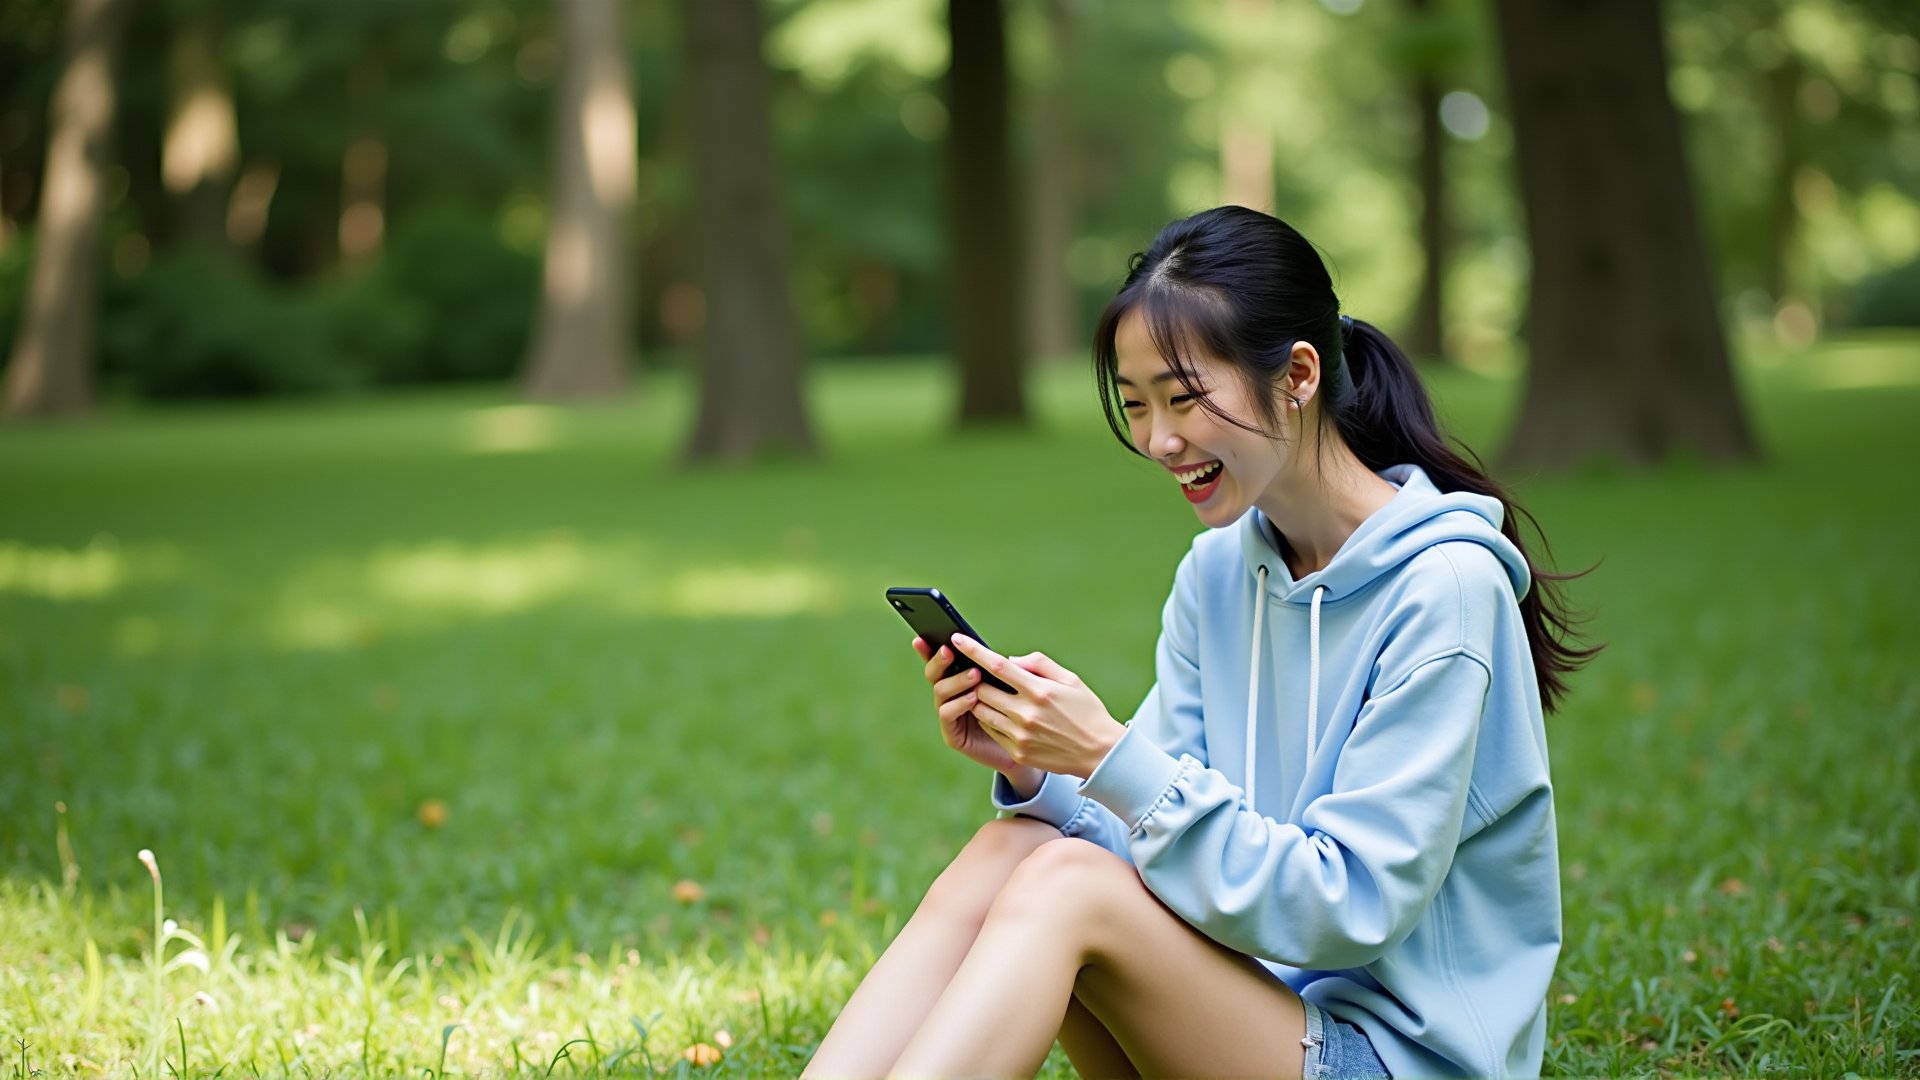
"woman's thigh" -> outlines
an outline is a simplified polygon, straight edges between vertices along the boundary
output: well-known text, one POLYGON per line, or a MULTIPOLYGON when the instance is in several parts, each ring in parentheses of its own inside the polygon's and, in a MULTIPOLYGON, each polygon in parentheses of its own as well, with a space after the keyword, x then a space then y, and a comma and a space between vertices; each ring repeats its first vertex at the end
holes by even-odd
POLYGON ((1060 905, 1063 928, 1077 926, 1084 935, 1087 961, 1076 980, 1074 994, 1143 1075, 1227 1075, 1300 1076, 1304 1062, 1305 1010, 1297 996, 1259 963, 1206 937, 1155 898, 1131 865, 1109 852, 1082 841, 1065 839, 1044 845, 1028 858, 1009 887, 1040 889, 1060 905))

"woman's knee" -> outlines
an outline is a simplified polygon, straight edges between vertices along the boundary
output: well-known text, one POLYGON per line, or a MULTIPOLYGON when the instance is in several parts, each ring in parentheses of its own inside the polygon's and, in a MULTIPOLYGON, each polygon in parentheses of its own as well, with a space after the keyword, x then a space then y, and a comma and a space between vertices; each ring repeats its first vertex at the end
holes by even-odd
POLYGON ((1057 828, 1030 818, 1006 818, 986 822, 933 883, 919 908, 936 916, 977 923, 984 918, 993 901, 1018 866, 1036 850, 1062 838, 1057 828))
POLYGON ((1062 837, 1040 845, 1022 860, 994 901, 993 915, 1009 917, 1037 917, 1067 921, 1076 921, 1098 916, 1100 907, 1111 903, 1117 891, 1139 886, 1137 874, 1127 861, 1089 841, 1062 837))

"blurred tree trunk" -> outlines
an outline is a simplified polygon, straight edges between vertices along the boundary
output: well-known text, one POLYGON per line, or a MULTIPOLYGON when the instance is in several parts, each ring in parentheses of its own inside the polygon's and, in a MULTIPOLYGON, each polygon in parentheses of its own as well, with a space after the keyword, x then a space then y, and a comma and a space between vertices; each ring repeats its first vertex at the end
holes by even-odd
POLYGON ((786 225, 770 115, 770 82, 763 54, 763 32, 758 0, 685 0, 682 9, 686 30, 698 226, 696 245, 707 298, 700 412, 687 453, 688 459, 742 459, 772 446, 810 454, 814 446, 803 400, 804 353, 790 294, 786 225))
POLYGON ((97 279, 111 133, 116 103, 115 56, 132 0, 74 0, 67 16, 67 58, 54 92, 35 257, 16 339, 6 375, 5 407, 7 415, 53 415, 83 413, 92 407, 96 335, 97 279))
MULTIPOLYGON (((1239 205, 1271 214, 1275 208, 1275 139, 1264 117, 1250 118, 1242 109, 1230 106, 1222 109, 1220 160, 1223 203, 1239 205)), ((1272 22, 1273 0, 1228 0, 1227 13, 1243 26, 1264 27, 1272 22)), ((1258 57, 1251 62, 1271 64, 1271 57, 1258 57)))
POLYGON ((1789 46, 1776 68, 1765 74, 1765 101, 1774 140, 1767 223, 1768 230, 1764 269, 1764 287, 1776 308, 1793 293, 1791 267, 1798 222, 1794 188, 1798 173, 1806 160, 1803 127, 1798 118, 1803 66, 1799 55, 1789 46))
POLYGON ((1497 0, 1496 9, 1516 135, 1517 164, 1531 250, 1528 372, 1522 414, 1506 455, 1516 462, 1548 468, 1574 466, 1599 457, 1648 464, 1684 450, 1720 461, 1750 458, 1755 452, 1731 369, 1709 259, 1689 180, 1678 117, 1668 94, 1666 60, 1658 0, 1619 0, 1601 5, 1579 0, 1497 0))
POLYGON ((375 56, 364 56, 349 70, 347 94, 355 131, 348 141, 342 161, 341 186, 341 208, 337 231, 339 253, 343 265, 364 266, 377 255, 383 243, 386 226, 386 181, 388 169, 388 147, 378 118, 385 85, 385 67, 375 56))
POLYGON ((606 398, 626 389, 633 334, 628 310, 631 254, 629 220, 635 196, 637 167, 636 128, 623 5, 602 0, 555 0, 560 36, 552 122, 551 200, 541 308, 522 376, 523 392, 534 399, 606 398))
POLYGON ((950 123, 947 145, 952 338, 961 377, 960 424, 1025 420, 1023 330, 1026 289, 1020 227, 1009 153, 1008 82, 1002 0, 948 0, 951 59, 945 87, 950 123))
MULTIPOLYGON (((1416 177, 1421 199, 1420 233, 1423 251, 1423 271, 1421 285, 1405 341, 1407 353, 1415 359, 1441 359, 1444 355, 1444 280, 1450 237, 1447 215, 1444 158, 1446 136, 1440 121, 1440 78, 1435 64, 1430 58, 1415 65, 1411 87, 1419 120, 1419 142, 1416 161, 1416 177)), ((1432 0, 1410 0, 1416 17, 1428 17, 1432 10, 1432 0)))
POLYGON ((161 176, 173 205, 173 237, 190 238, 217 249, 227 246, 226 213, 229 188, 239 160, 235 108, 228 75, 220 57, 221 32, 211 13, 203 12, 183 20, 177 28, 169 52, 170 103, 162 145, 161 176))
POLYGON ((1029 313, 1029 354, 1043 361, 1061 361, 1082 353, 1076 286, 1066 264, 1076 222, 1080 156, 1076 148, 1068 81, 1074 45, 1073 17, 1065 0, 1045 0, 1045 12, 1051 56, 1050 72, 1035 94, 1032 166, 1028 175, 1032 209, 1029 238, 1032 307, 1029 313))

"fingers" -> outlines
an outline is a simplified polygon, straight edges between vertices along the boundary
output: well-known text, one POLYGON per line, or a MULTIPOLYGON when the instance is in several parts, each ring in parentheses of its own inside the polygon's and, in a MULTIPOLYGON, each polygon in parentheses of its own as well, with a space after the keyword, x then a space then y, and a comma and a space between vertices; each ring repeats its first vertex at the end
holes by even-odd
POLYGON ((983 668, 1018 691, 1022 691, 1037 688, 1036 677, 1015 663, 965 635, 955 634, 951 639, 954 648, 977 663, 983 668))
POLYGON ((912 645, 918 655, 925 661, 931 659, 931 648, 925 640, 917 636, 912 640, 912 645))
MULTIPOLYGON (((953 657, 950 648, 943 646, 927 656, 927 662, 924 669, 926 679, 931 683, 936 683, 945 677, 946 670, 952 665, 953 657)), ((916 639, 917 643, 922 640, 916 639)))
POLYGON ((981 730, 996 743, 1011 754, 1015 754, 1017 744, 1010 732, 1011 718, 987 705, 976 701, 971 711, 981 730))
POLYGON ((973 689, 980 680, 979 670, 973 667, 949 677, 943 677, 934 683, 934 690, 936 701, 945 701, 973 689))
POLYGON ((973 693, 966 693, 942 702, 938 707, 938 715, 945 728, 954 728, 975 707, 977 701, 973 693))
POLYGON ((1025 670, 1053 681, 1069 685, 1080 685, 1080 681, 1076 675, 1041 652, 1033 652, 1020 657, 1009 658, 1015 664, 1025 670))

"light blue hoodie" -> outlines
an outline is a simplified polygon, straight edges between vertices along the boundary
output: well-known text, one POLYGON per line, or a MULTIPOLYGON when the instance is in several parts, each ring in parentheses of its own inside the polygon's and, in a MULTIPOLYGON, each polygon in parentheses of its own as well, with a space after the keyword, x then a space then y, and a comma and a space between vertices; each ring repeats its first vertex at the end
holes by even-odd
POLYGON ((1053 824, 1131 859, 1151 892, 1210 938, 1260 959, 1300 996, 1365 1032, 1392 1075, 1538 1075, 1545 1036, 1545 996, 1562 941, 1555 829, 1542 709, 1517 600, 1531 584, 1524 558, 1498 531, 1503 509, 1492 497, 1438 491, 1419 467, 1402 465, 1381 473, 1400 492, 1356 530, 1325 568, 1295 581, 1261 512, 1253 509, 1234 526, 1198 536, 1177 571, 1157 648, 1156 681, 1121 740, 1087 780, 1050 773, 1034 797, 1024 802, 997 776, 994 804, 1053 824))

